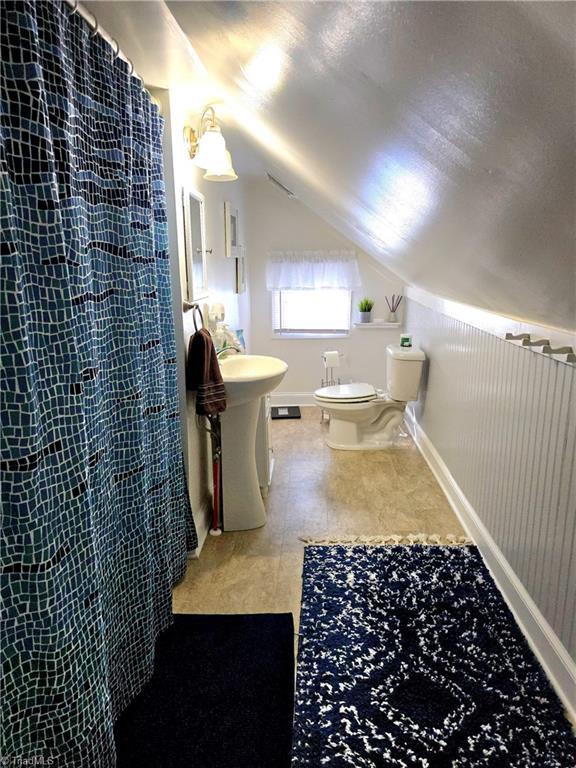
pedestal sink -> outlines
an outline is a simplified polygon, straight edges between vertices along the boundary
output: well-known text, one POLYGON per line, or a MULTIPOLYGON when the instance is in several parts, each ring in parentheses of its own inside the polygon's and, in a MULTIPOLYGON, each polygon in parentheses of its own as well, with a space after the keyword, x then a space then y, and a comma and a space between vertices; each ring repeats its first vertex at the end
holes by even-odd
POLYGON ((257 421, 262 397, 277 387, 283 379, 288 367, 285 362, 275 357, 239 354, 219 360, 227 396, 227 409, 221 416, 222 436, 223 517, 224 531, 253 529, 266 524, 266 514, 260 491, 257 470, 255 448, 257 421))

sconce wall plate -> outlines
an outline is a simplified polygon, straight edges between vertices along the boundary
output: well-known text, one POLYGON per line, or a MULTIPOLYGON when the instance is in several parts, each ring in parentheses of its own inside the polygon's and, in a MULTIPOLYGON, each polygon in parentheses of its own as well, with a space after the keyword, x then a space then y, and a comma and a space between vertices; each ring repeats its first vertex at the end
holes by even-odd
POLYGON ((189 158, 193 160, 197 152, 198 148, 198 140, 196 132, 191 126, 184 126, 184 140, 189 158))

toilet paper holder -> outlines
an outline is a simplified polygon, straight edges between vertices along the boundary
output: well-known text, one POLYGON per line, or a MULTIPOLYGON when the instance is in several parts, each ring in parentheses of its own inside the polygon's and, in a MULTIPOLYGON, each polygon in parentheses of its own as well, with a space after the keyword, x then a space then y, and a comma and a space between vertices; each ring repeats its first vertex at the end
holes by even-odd
MULTIPOLYGON (((327 360, 326 352, 321 353, 321 358, 323 362, 325 371, 325 379, 324 376, 321 380, 321 387, 334 386, 341 383, 340 378, 336 380, 334 376, 334 369, 338 366, 330 365, 327 360)), ((339 365, 340 360, 343 356, 343 353, 338 352, 338 361, 337 365, 339 365)))

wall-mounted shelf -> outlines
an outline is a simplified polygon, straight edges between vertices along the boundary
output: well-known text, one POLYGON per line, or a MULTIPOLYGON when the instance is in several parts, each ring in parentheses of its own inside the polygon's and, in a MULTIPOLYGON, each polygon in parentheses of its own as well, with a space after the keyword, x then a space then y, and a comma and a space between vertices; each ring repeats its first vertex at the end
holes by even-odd
POLYGON ((391 323, 387 322, 379 323, 372 322, 370 323, 354 323, 355 328, 367 330, 368 329, 399 329, 403 324, 399 322, 391 323))

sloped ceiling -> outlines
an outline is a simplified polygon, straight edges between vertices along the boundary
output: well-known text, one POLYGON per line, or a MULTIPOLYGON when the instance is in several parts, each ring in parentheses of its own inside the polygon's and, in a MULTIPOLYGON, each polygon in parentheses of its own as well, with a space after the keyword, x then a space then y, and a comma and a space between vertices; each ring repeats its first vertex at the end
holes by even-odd
MULTIPOLYGON (((296 192, 299 198, 379 261, 406 280, 447 297, 515 317, 569 329, 576 328, 575 20, 576 6, 570 3, 382 2, 179 2, 159 3, 183 31, 229 109, 223 125, 233 120, 260 152, 265 166, 296 192)), ((89 3, 100 17, 103 6, 114 6, 137 25, 135 10, 141 3, 89 3)), ((160 52, 148 49, 149 58, 160 52)))

